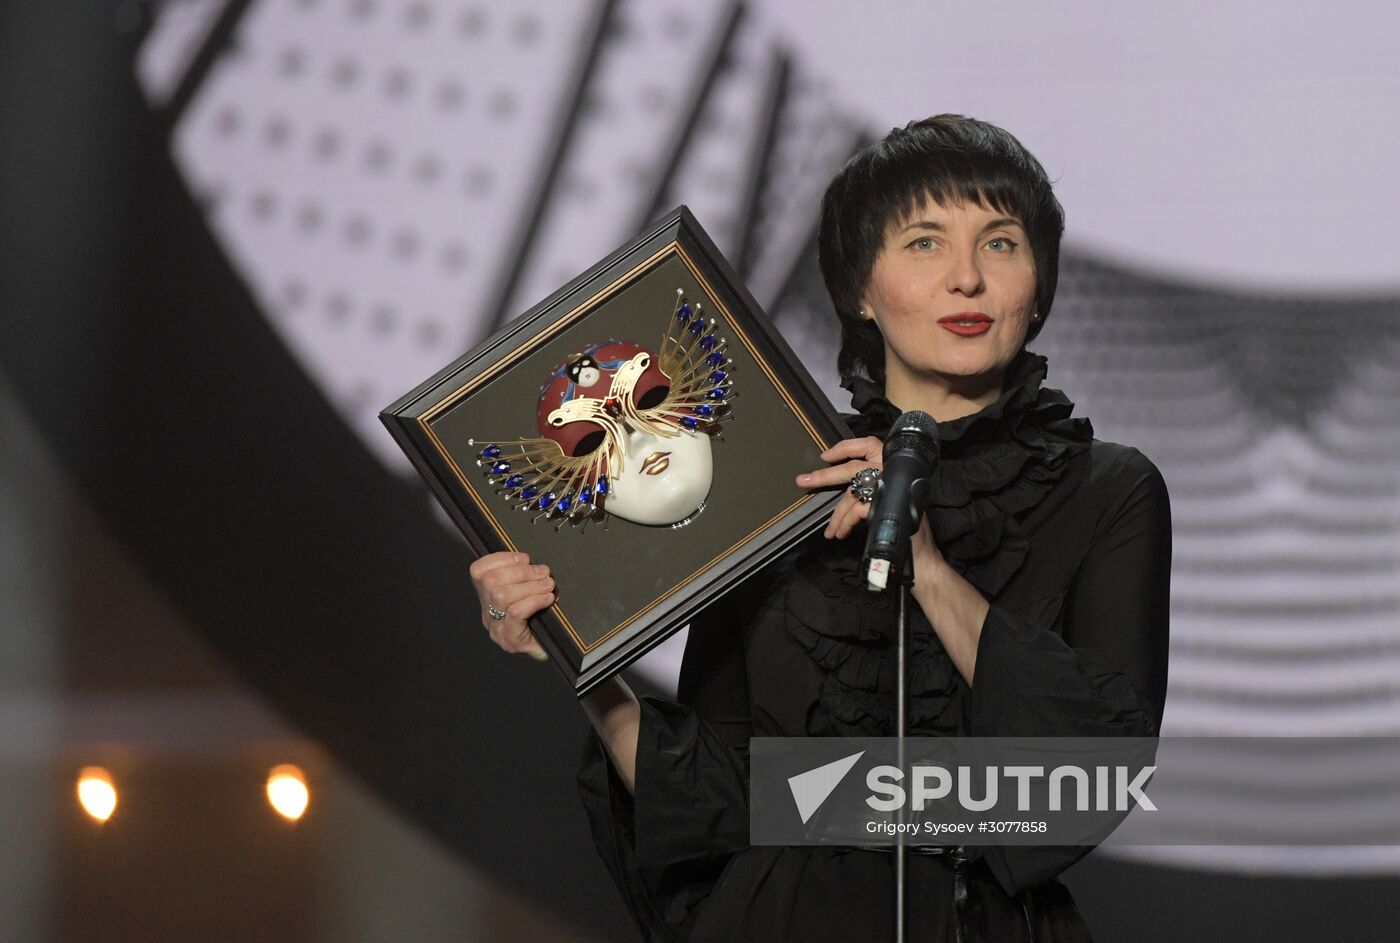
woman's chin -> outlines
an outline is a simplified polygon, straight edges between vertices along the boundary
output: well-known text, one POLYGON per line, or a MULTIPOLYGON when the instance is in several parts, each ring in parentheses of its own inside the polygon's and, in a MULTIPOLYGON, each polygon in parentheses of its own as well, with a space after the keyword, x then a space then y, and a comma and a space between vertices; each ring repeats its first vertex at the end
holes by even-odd
POLYGON ((998 382, 1001 373, 1006 365, 994 357, 979 355, 942 358, 927 365, 920 373, 927 379, 934 382, 954 382, 963 383, 985 377, 990 382, 998 382))

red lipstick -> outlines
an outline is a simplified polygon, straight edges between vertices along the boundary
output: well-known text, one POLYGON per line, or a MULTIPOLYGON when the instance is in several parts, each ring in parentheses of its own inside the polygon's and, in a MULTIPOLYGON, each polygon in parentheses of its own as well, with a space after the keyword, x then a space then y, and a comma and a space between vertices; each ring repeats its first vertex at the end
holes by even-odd
POLYGON ((953 333, 963 336, 976 336, 984 333, 990 329, 994 320, 982 312, 963 312, 939 318, 938 324, 953 333))

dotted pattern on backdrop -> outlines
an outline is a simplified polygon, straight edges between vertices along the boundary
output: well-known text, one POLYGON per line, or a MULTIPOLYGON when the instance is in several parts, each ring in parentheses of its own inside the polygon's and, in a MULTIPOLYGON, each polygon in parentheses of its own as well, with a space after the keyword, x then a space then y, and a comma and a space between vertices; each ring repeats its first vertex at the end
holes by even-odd
POLYGON ((585 96, 574 135, 547 200, 548 210, 531 243, 529 254, 501 314, 506 320, 527 310, 635 234, 660 183, 658 176, 668 165, 708 70, 718 53, 734 5, 726 0, 650 0, 616 4, 600 53, 598 65, 585 96))
POLYGON ((496 278, 543 177, 561 102, 572 98, 583 53, 577 40, 598 13, 594 0, 496 4, 370 0, 264 0, 251 6, 237 26, 231 48, 218 58, 175 131, 174 151, 214 230, 275 327, 371 452, 407 474, 408 464, 376 418, 380 408, 449 361, 486 313, 496 278))
POLYGON ((742 21, 727 49, 689 140, 659 203, 666 209, 682 204, 687 205, 724 255, 735 264, 746 217, 745 197, 752 184, 754 158, 765 130, 765 94, 775 50, 771 37, 764 31, 742 21))
POLYGON ((139 51, 136 60, 136 76, 149 102, 156 106, 163 106, 170 100, 200 47, 205 42, 219 15, 227 4, 227 0, 166 0, 139 51))
POLYGON ((1393 306, 1236 297, 1131 278, 1071 259, 1064 268, 1051 326, 1038 344, 1102 438, 1129 441, 1154 458, 1170 484, 1174 504, 1173 674, 1167 725, 1173 735, 1400 735, 1400 412, 1400 326, 1393 306), (1275 365, 1271 372, 1257 369, 1261 346, 1275 365))
MULTIPOLYGON (((1324 303, 1213 291, 1162 282, 1098 262, 1069 248, 1065 252, 1053 323, 1035 346, 1051 358, 1051 385, 1065 388, 1105 439, 1134 443, 1161 467, 1172 491, 1175 539, 1172 670, 1166 734, 1400 734, 1400 409, 1400 302, 1324 303)), ((254 5, 177 131, 176 153, 221 242, 288 343, 369 447, 391 464, 402 460, 374 417, 378 408, 461 352, 463 331, 484 330, 482 309, 544 170, 519 156, 545 154, 559 104, 570 100, 591 4, 522 4, 264 0, 254 5)), ((753 247, 749 284, 839 409, 848 406, 833 369, 838 335, 810 239, 820 189, 858 141, 859 125, 839 113, 801 63, 794 62, 752 205, 732 182, 749 180, 768 112, 746 63, 774 55, 764 27, 746 18, 727 49, 735 72, 699 86, 725 10, 717 3, 694 8, 623 1, 560 175, 517 289, 520 311, 621 242, 658 188, 680 120, 706 94, 696 127, 665 191, 692 205, 728 249, 746 234, 753 247)), ((1147 860, 1303 873, 1400 871, 1400 849, 1230 848, 1112 849, 1147 860)), ((154 102, 188 55, 159 22, 147 41, 173 62, 144 79, 154 102)), ((1321 801, 1345 809, 1356 784, 1341 777, 1323 791, 1293 791, 1300 821, 1321 801)))
POLYGON ((755 207, 745 273, 749 289, 761 305, 770 305, 789 280, 815 229, 821 197, 829 180, 858 147, 865 130, 835 105, 827 83, 799 62, 791 62, 770 151, 755 207))
POLYGON ((815 231, 808 238, 787 283, 769 308, 775 325, 838 412, 851 413, 850 393, 842 388, 836 364, 836 353, 840 347, 840 328, 818 264, 815 231))

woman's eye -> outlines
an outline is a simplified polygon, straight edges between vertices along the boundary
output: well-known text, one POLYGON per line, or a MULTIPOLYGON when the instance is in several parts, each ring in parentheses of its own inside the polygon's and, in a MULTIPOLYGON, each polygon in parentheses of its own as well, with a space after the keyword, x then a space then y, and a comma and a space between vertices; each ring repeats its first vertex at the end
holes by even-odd
POLYGON ((640 410, 651 409, 661 405, 665 400, 669 392, 669 387, 662 385, 653 387, 636 400, 636 407, 640 410))
POLYGON ((1017 243, 1005 237, 996 237, 988 243, 988 247, 992 248, 996 251, 1010 251, 1016 247, 1017 243))
POLYGON ((911 243, 910 247, 926 251, 935 248, 934 240, 930 237, 922 237, 911 243))

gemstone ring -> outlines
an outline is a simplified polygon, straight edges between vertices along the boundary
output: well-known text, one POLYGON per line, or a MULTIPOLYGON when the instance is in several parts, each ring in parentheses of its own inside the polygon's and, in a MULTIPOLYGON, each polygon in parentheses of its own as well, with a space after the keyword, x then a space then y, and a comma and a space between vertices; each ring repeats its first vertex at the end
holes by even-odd
POLYGON ((873 466, 869 466, 858 471, 851 481, 849 491, 862 503, 869 504, 876 495, 881 475, 881 470, 873 466))

